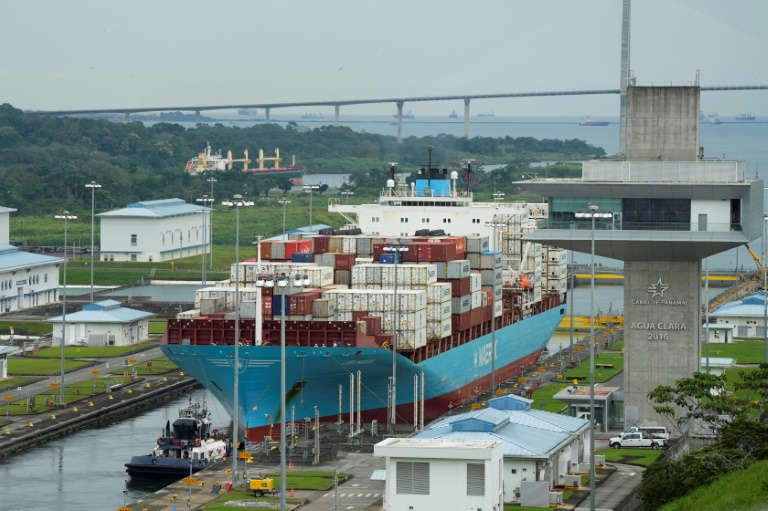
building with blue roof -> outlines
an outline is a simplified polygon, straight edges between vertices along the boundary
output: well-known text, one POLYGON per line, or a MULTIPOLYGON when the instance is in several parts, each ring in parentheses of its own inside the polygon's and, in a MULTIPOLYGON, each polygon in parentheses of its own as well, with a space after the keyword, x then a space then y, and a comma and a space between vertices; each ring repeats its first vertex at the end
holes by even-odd
POLYGON ((766 296, 765 291, 758 291, 738 301, 733 301, 722 306, 709 313, 710 319, 714 324, 710 323, 711 328, 708 334, 709 342, 731 342, 732 340, 753 338, 764 339, 765 331, 765 304, 766 296))
POLYGON ((211 237, 210 226, 205 224, 212 209, 185 202, 181 199, 174 198, 131 203, 125 208, 99 214, 101 239, 100 256, 101 261, 133 261, 154 262, 166 261, 202 254, 204 250, 210 252, 211 237))
POLYGON ((63 262, 62 258, 27 252, 7 243, 0 243, 0 313, 6 313, 21 309, 45 305, 59 301, 59 265, 63 262))
POLYGON ((124 307, 120 302, 113 300, 105 300, 85 305, 81 311, 66 315, 66 330, 61 329, 64 323, 62 316, 51 318, 45 321, 53 324, 52 344, 60 346, 63 332, 66 345, 108 346, 122 346, 148 339, 149 333, 149 320, 156 314, 124 307))
POLYGON ((507 395, 487 401, 487 408, 443 418, 433 423, 423 430, 413 435, 414 438, 437 439, 448 441, 501 441, 503 445, 503 470, 504 502, 521 502, 523 482, 547 482, 549 489, 567 486, 579 486, 577 482, 581 464, 589 459, 589 421, 560 414, 531 409, 532 400, 519 396, 507 395))

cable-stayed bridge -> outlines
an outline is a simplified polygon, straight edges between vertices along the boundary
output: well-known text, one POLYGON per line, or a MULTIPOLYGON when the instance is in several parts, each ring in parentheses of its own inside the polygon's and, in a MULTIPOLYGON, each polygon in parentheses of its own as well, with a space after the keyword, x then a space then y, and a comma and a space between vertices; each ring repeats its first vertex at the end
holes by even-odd
MULTIPOLYGON (((639 76, 638 84, 675 85, 700 84, 702 92, 721 91, 756 91, 768 89, 768 68, 762 64, 768 61, 768 44, 760 39, 699 12, 677 0, 645 0, 631 9, 629 0, 621 0, 623 6, 621 24, 621 48, 621 61, 617 84, 606 88, 597 87, 578 79, 574 80, 579 86, 558 90, 546 86, 527 91, 515 91, 485 94, 470 94, 466 93, 388 97, 372 97, 360 99, 334 99, 282 102, 254 101, 223 104, 195 104, 89 109, 36 111, 28 113, 43 115, 58 115, 123 114, 128 121, 131 114, 166 111, 194 112, 199 123, 201 112, 216 110, 241 109, 263 109, 269 122, 272 110, 309 107, 334 107, 335 124, 339 126, 342 108, 355 105, 394 104, 396 109, 398 139, 402 139, 403 106, 408 103, 451 101, 462 101, 464 105, 464 136, 469 136, 471 102, 484 100, 545 97, 619 95, 623 126, 623 97, 632 74, 639 76), (630 32, 632 48, 630 64, 630 32), (699 81, 699 67, 702 77, 699 81)), ((574 76, 567 73, 557 83, 569 83, 574 76)), ((567 58, 567 41, 563 41, 563 56, 567 58)), ((594 62, 595 66, 606 67, 605 62, 594 62)))

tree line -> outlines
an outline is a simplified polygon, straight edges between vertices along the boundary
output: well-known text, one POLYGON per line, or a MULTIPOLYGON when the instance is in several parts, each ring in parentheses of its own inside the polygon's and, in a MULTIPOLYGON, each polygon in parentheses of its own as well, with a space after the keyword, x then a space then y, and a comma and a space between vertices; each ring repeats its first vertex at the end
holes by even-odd
MULTIPOLYGON (((31 115, 4 103, 0 108, 0 174, 5 184, 0 205, 17 209, 20 216, 90 208, 90 190, 83 186, 93 180, 101 184, 100 203, 112 208, 122 207, 131 202, 176 197, 192 201, 208 190, 207 175, 191 176, 184 171, 186 162, 199 153, 210 143, 213 150, 232 151, 234 158, 242 158, 243 150, 248 149, 252 160, 261 148, 270 157, 278 147, 286 165, 294 154, 308 172, 335 172, 354 173, 349 185, 359 187, 362 194, 368 184, 378 191, 384 182, 378 179, 387 172, 389 162, 397 162, 400 172, 415 172, 426 163, 428 144, 434 148, 433 161, 454 170, 470 159, 478 163, 512 164, 493 175, 473 175, 475 189, 492 186, 493 179, 500 183, 527 167, 527 162, 541 157, 578 160, 594 156, 604 156, 605 152, 580 140, 539 140, 531 138, 499 138, 477 137, 466 139, 444 134, 426 137, 409 137, 399 144, 394 136, 355 132, 346 127, 324 126, 310 129, 291 122, 285 127, 267 122, 248 127, 203 124, 189 129, 175 123, 161 122, 148 126, 140 122, 119 123, 101 119, 31 115)), ((284 177, 258 176, 243 171, 236 162, 232 170, 216 173, 216 197, 237 193, 257 196, 277 187, 285 189, 291 187, 284 177)))

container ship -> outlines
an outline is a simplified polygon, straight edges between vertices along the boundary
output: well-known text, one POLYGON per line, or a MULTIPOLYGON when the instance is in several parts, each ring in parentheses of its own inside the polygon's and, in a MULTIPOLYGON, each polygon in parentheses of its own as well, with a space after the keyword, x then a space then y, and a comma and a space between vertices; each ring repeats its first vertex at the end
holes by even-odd
POLYGON ((523 241, 522 237, 547 216, 547 203, 474 203, 470 183, 471 167, 460 172, 435 169, 430 164, 413 183, 399 182, 394 167, 377 203, 354 205, 331 202, 328 207, 348 220, 344 229, 293 235, 293 239, 260 242, 256 259, 231 266, 230 279, 196 292, 196 309, 169 320, 161 349, 173 362, 204 385, 245 428, 249 443, 275 437, 272 426, 280 423, 281 325, 285 330, 286 419, 302 424, 317 413, 321 420, 337 422, 349 414, 367 422, 410 424, 432 420, 489 390, 491 385, 517 376, 535 364, 564 315, 567 286, 566 251, 523 241), (238 389, 234 385, 235 307, 239 304, 238 389), (266 287, 277 276, 292 278, 286 287, 266 287), (232 409, 237 391, 239 407, 232 409))

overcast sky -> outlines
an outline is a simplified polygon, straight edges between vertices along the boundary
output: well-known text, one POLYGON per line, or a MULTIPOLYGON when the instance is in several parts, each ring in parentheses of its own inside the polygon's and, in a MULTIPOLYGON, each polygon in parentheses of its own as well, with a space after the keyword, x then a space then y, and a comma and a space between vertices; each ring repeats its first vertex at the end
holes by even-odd
MULTIPOLYGON (((210 105, 561 90, 619 88, 621 0, 387 0, 221 0, 215 3, 196 0, 133 0, 120 2, 100 0, 3 0, 0 101, 27 110, 210 105)), ((702 69, 702 85, 768 84, 768 36, 765 29, 768 12, 767 0, 635 0, 632 15, 632 65, 639 83, 692 83, 697 66, 702 69)), ((498 115, 618 115, 617 96, 576 97, 472 101, 472 113, 492 110, 498 115)), ((745 111, 768 116, 768 91, 707 93, 701 98, 704 110, 726 114, 745 111)), ((462 101, 405 104, 416 115, 444 115, 452 109, 462 112, 462 101)), ((394 104, 342 107, 342 114, 394 113, 394 104)))

